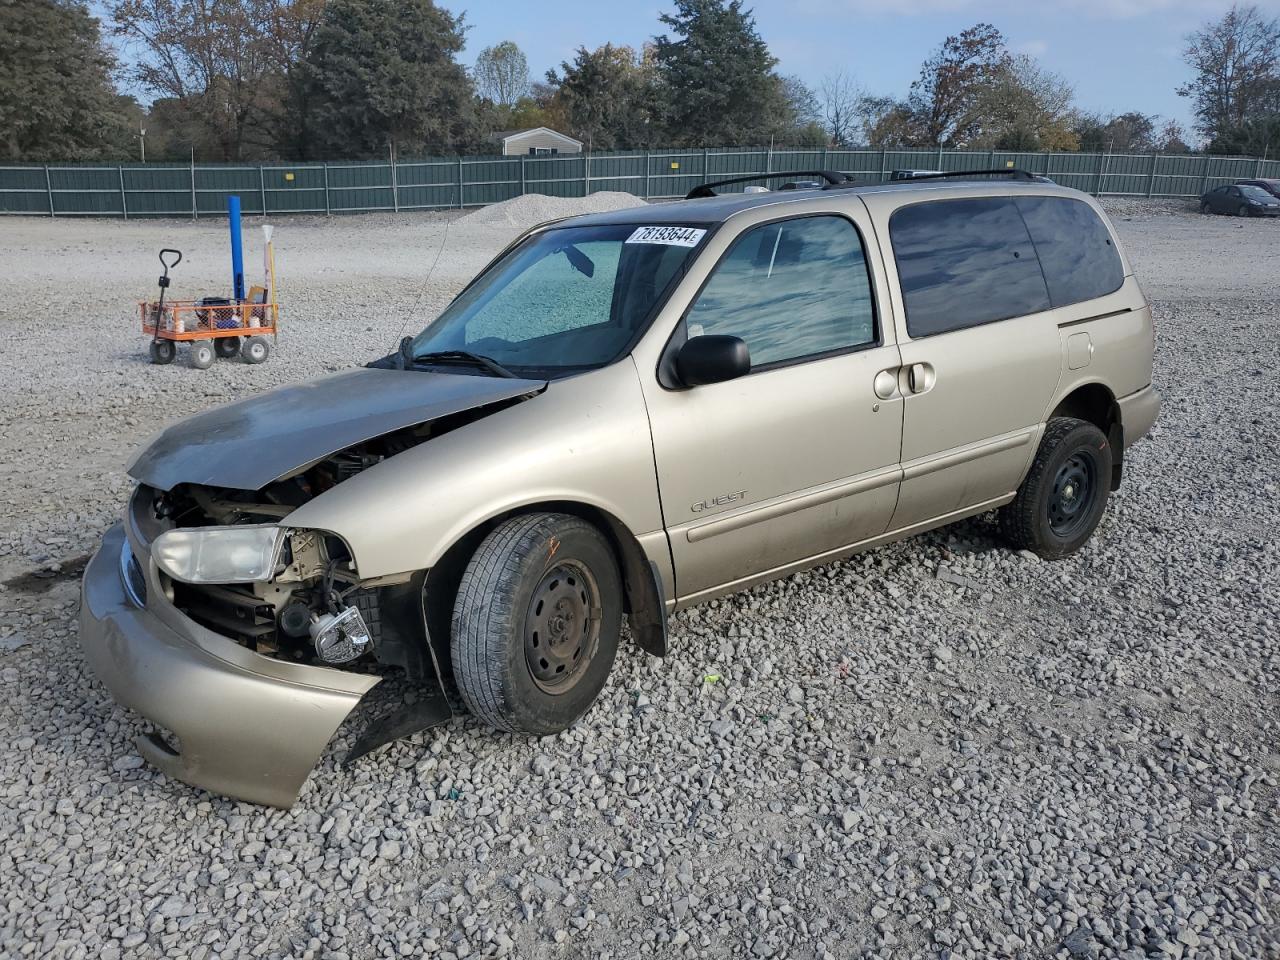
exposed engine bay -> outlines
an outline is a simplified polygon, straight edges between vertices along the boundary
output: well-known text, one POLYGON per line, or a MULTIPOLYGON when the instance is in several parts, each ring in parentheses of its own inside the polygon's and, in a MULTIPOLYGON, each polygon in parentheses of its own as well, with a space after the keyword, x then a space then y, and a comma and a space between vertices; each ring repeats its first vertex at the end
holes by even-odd
POLYGON ((357 474, 457 424, 435 422, 403 429, 332 454, 296 473, 254 492, 181 483, 168 492, 142 488, 155 520, 170 528, 281 524, 285 529, 272 577, 268 580, 239 583, 193 583, 170 577, 173 604, 195 621, 259 654, 300 662, 359 667, 381 662, 409 667, 403 646, 406 625, 394 622, 399 615, 421 618, 421 610, 406 602, 412 574, 363 582, 343 540, 317 531, 288 529, 285 519, 298 507, 357 474))

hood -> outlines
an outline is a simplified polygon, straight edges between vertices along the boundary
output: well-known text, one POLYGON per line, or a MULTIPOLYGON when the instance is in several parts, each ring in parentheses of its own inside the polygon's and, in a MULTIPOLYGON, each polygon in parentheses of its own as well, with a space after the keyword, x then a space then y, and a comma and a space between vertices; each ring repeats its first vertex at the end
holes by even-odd
POLYGON ((166 428, 129 464, 128 473, 141 482, 166 491, 183 482, 255 491, 348 447, 397 430, 541 391, 546 382, 426 371, 359 368, 275 390, 188 417, 166 428))

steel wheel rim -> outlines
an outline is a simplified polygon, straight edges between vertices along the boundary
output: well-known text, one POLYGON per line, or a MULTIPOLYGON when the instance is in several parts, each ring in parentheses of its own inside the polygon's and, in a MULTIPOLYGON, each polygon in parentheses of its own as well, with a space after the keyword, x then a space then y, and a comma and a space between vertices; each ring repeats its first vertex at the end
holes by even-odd
POLYGON ((1060 538, 1069 539, 1078 533, 1088 521, 1098 489, 1098 471, 1097 462, 1091 451, 1081 450, 1069 457, 1059 468, 1055 475, 1048 504, 1048 518, 1051 531, 1060 538))
POLYGON ((525 621, 524 644, 526 664, 536 685, 546 693, 561 694, 571 689, 581 680, 598 647, 601 624, 601 606, 598 586, 590 571, 578 561, 565 560, 548 570, 533 591, 525 621))

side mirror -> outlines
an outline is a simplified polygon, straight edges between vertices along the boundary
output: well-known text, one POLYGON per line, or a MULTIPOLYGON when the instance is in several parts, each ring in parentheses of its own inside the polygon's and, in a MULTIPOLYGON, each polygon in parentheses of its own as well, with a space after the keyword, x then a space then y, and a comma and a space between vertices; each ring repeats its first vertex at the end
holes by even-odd
POLYGON ((691 338, 681 347, 675 359, 676 371, 682 383, 688 386, 698 386, 727 381, 750 373, 751 365, 748 347, 740 337, 725 335, 704 335, 691 338))

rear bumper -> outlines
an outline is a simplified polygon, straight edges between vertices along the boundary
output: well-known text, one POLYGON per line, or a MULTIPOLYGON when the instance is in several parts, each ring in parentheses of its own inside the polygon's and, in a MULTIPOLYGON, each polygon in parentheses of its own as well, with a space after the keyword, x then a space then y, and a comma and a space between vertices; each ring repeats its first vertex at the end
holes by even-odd
POLYGON ((168 602, 153 564, 143 564, 148 602, 139 607, 126 591, 119 561, 127 541, 123 525, 113 526, 84 573, 79 633, 87 662, 118 702, 178 737, 179 747, 172 750, 158 734, 138 737, 140 754, 167 775, 218 794, 283 808, 291 806, 338 725, 380 678, 332 669, 287 663, 263 657, 189 620, 168 602))
POLYGON ((1120 408, 1124 442, 1126 448, 1147 434, 1157 419, 1161 404, 1160 395, 1149 385, 1140 390, 1121 398, 1117 401, 1120 408))

